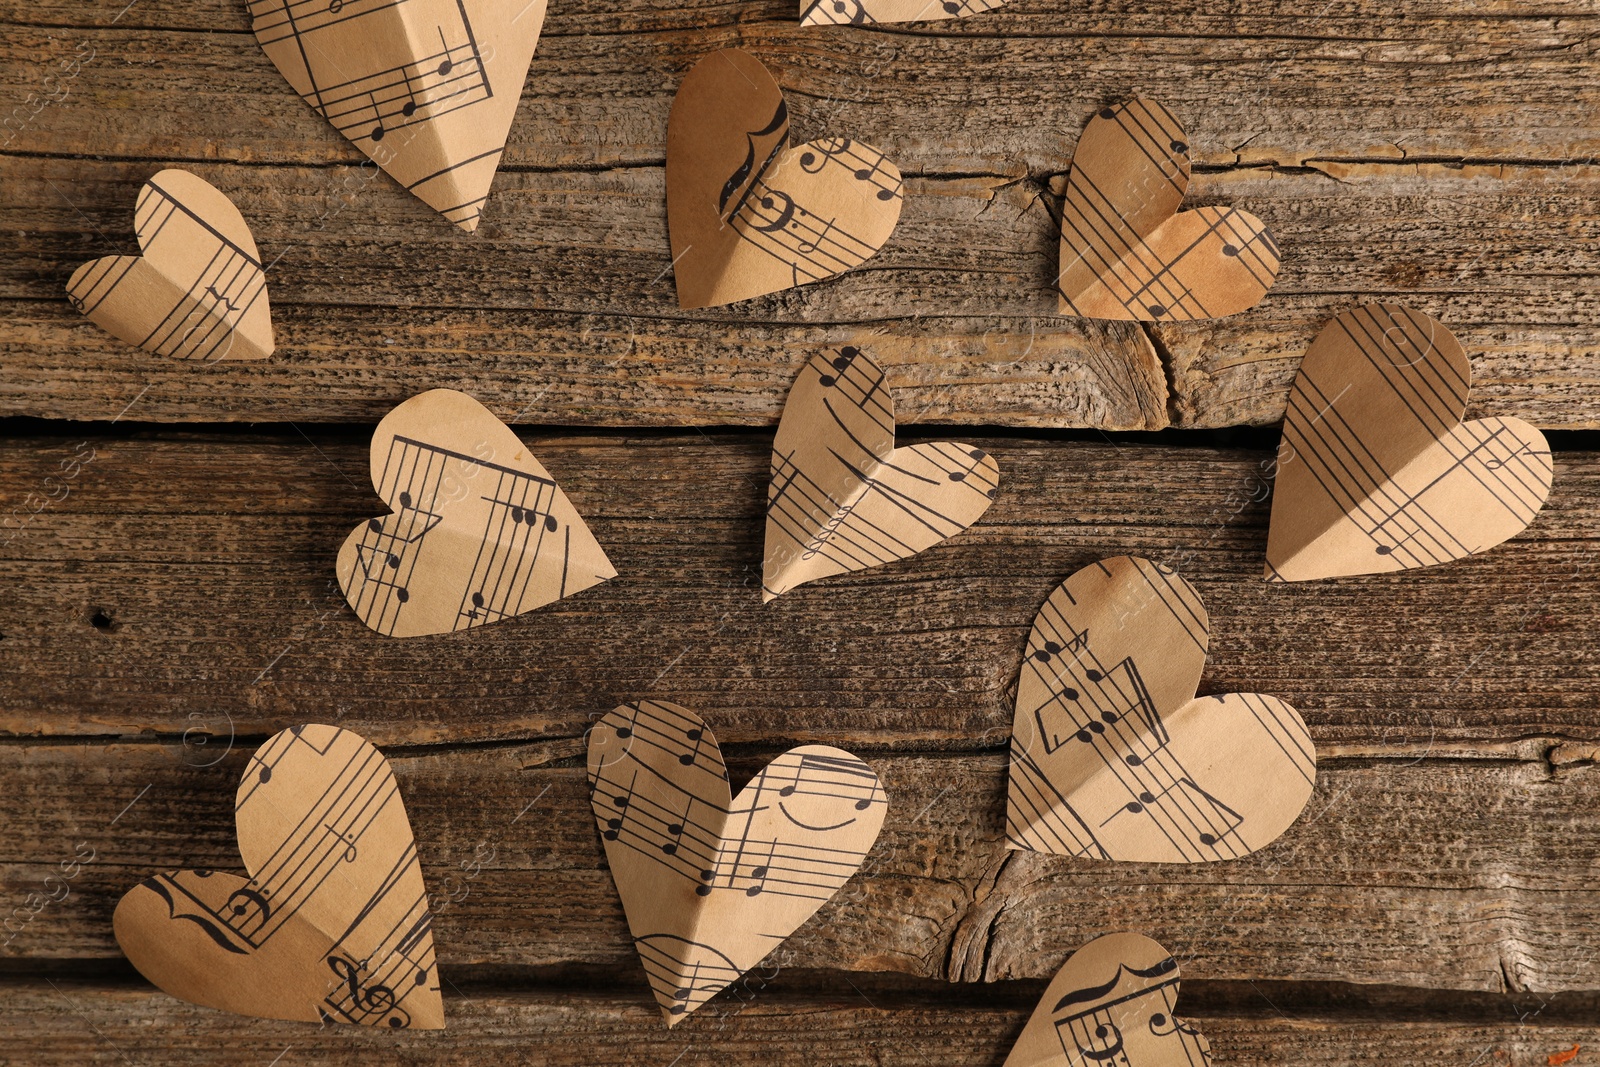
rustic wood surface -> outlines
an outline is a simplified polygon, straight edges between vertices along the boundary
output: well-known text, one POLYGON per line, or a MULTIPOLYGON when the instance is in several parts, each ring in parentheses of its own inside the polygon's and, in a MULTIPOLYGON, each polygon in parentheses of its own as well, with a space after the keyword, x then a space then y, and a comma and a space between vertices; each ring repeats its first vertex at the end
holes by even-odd
POLYGON ((999 1065, 1064 955, 1099 932, 1139 928, 1183 961, 1181 1012, 1208 1033, 1220 1063, 1536 1065, 1600 1063, 1600 553, 1600 443, 1592 433, 1558 433, 1554 493, 1526 533, 1485 556, 1418 573, 1270 587, 1261 580, 1275 424, 1302 351, 1325 319, 1365 299, 1398 299, 1447 321, 1473 355, 1472 414, 1517 414, 1549 429, 1600 428, 1600 11, 1591 0, 1110 0, 1069 4, 1027 0, 960 22, 801 30, 787 1, 554 4, 479 232, 465 236, 398 189, 297 98, 254 43, 243 0, 0 0, 0 820, 0 1064, 398 1063, 999 1065), (1240 862, 1184 868, 1075 861, 1003 850, 1004 754, 1020 653, 1038 605, 1075 568, 1119 552, 1169 561, 1198 586, 1213 619, 1203 692, 1271 692, 1302 711, 1322 755, 1316 795, 1279 843, 1240 862), (243 760, 272 731, 305 720, 351 726, 385 747, 401 784, 433 902, 449 1029, 402 1035, 238 1018, 180 1003, 147 985, 118 954, 108 920, 119 894, 147 873, 180 867, 238 868, 231 798, 243 760), (865 870, 743 982, 672 1031, 660 1025, 585 803, 585 727, 619 701, 647 695, 692 705, 716 727, 738 780, 797 740, 841 744, 873 763, 894 802, 865 870), (470 633, 389 642, 360 626, 332 584, 332 559, 349 528, 383 510, 365 477, 370 425, 399 400, 432 385, 466 389, 517 426, 611 553, 620 577, 540 611, 470 633), (905 214, 883 253, 845 278, 715 310, 676 309, 665 226, 662 140, 675 84, 703 52, 736 43, 757 53, 786 88, 798 139, 846 133, 883 147, 907 176, 905 214), (863 343, 888 367, 906 438, 953 437, 990 448, 1003 469, 1000 498, 976 527, 914 560, 806 586, 763 607, 757 587, 770 433, 795 370, 822 344, 863 343), (1150 328, 1055 315, 1056 213, 1071 147, 1093 109, 1138 91, 1183 117, 1198 160, 1190 203, 1239 203, 1267 220, 1286 255, 1280 282, 1256 310, 1220 322, 1150 328), (266 256, 279 352, 261 365, 194 366, 145 357, 74 314, 62 288, 77 263, 133 248, 131 209, 140 182, 166 165, 188 166, 235 198, 266 256), (60 901, 40 895, 62 858, 92 852, 60 901))
POLYGON ((530 422, 570 425, 771 424, 794 372, 819 342, 868 341, 906 386, 904 421, 1129 429, 1275 422, 1303 347, 1327 318, 1366 298, 1400 297, 1449 323, 1474 355, 1475 411, 1516 413, 1545 426, 1600 426, 1600 347, 1593 325, 1600 313, 1600 83, 1593 76, 1600 15, 1589 0, 1526 5, 1430 0, 1396 10, 1383 0, 1077 5, 1020 0, 978 19, 873 29, 800 30, 780 0, 725 6, 559 5, 546 26, 481 230, 463 235, 397 189, 292 93, 255 43, 238 0, 154 3, 88 5, 49 0, 0 5, 0 101, 18 101, 0 161, 5 235, 0 257, 0 413, 110 420, 138 397, 134 417, 172 421, 372 421, 417 387, 461 384, 530 422), (705 312, 681 313, 674 302, 664 210, 662 135, 675 84, 699 55, 730 43, 756 51, 788 90, 798 137, 847 132, 884 148, 910 178, 902 224, 883 252, 847 278, 705 312), (1056 191, 1082 124, 1095 108, 1134 91, 1155 94, 1186 120, 1199 165, 1192 201, 1242 203, 1268 221, 1285 253, 1285 272, 1260 309, 1223 323, 1146 330, 1055 316, 1056 191), (236 199, 267 258, 281 349, 269 363, 248 367, 189 367, 132 353, 71 312, 61 288, 78 262, 132 246, 129 218, 138 183, 169 162, 185 162, 236 199))

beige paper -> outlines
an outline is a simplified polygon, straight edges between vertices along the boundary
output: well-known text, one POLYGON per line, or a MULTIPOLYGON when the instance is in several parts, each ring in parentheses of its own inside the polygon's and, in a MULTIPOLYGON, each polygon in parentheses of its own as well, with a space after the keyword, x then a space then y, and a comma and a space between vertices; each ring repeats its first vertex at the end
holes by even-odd
POLYGON ((1232 207, 1203 207, 1179 212, 1189 182, 1190 162, 1186 133, 1175 117, 1157 102, 1137 99, 1100 111, 1088 124, 1074 153, 1063 210, 1058 284, 1061 313, 1093 318, 1145 321, 1181 321, 1216 318, 1242 312, 1259 302, 1273 283, 1281 266, 1278 250, 1261 219, 1232 207))
POLYGON ((829 278, 864 262, 887 241, 898 220, 902 202, 901 173, 875 147, 837 135, 788 149, 788 110, 776 81, 759 61, 743 50, 724 49, 700 60, 683 81, 670 112, 667 141, 667 190, 669 231, 680 307, 694 308, 725 304, 829 278))
POLYGON ((1271 843, 1293 823, 1311 797, 1316 771, 1315 746, 1295 709, 1270 695, 1232 693, 1195 698, 1209 646, 1209 619, 1196 591, 1174 571, 1144 559, 1118 557, 1091 564, 1069 577, 1048 599, 1036 619, 1021 669, 1012 739, 1007 825, 1008 848, 1120 861, 1191 863, 1238 858, 1271 843))
POLYGON ((67 295, 74 308, 113 335, 152 354, 205 361, 265 359, 273 353, 274 343, 264 272, 253 237, 242 215, 225 195, 191 172, 169 168, 154 175, 140 190, 134 211, 135 231, 143 256, 108 256, 81 265, 68 280, 67 295))
POLYGON ((995 460, 982 450, 954 442, 933 442, 895 449, 894 403, 880 368, 860 350, 850 346, 813 356, 791 388, 774 443, 764 555, 763 598, 767 602, 800 584, 909 557, 965 530, 984 514, 998 492, 999 471, 995 460))
POLYGON ((1005 1067, 1082 1067, 1087 1064, 1108 1064, 1114 1067, 1203 1067, 1211 1062, 1209 1042, 1198 1030, 1173 1014, 1179 990, 1179 970, 1176 960, 1154 940, 1136 933, 1116 933, 1097 938, 1074 953, 1055 976, 1005 1063, 1005 1067))
POLYGON ((1004 4, 1007 0, 800 0, 800 25, 869 25, 883 23, 956 19, 992 10, 1004 4))
POLYGON ((1290 393, 1276 475, 1265 575, 1276 582, 1411 569, 1457 559, 1495 546, 1527 528, 1547 500, 1553 473, 1549 445, 1538 429, 1515 417, 1462 422, 1470 383, 1470 364, 1462 347, 1440 321, 1396 304, 1362 305, 1331 320, 1308 349, 1290 393))
POLYGON ((614 567, 562 490, 510 429, 473 398, 453 390, 437 389, 417 395, 391 410, 377 426, 369 453, 372 485, 393 510, 389 516, 367 520, 350 533, 338 554, 337 577, 348 602, 366 625, 389 637, 406 637, 449 632, 487 624, 532 610, 616 576, 614 567))
POLYGON ((858 870, 879 834, 889 801, 872 768, 845 751, 820 745, 801 745, 775 758, 734 798, 718 744, 704 722, 693 711, 668 703, 643 701, 614 708, 590 731, 588 753, 591 801, 608 860, 641 961, 669 1026, 676 1024, 763 959, 819 909, 858 870))
POLYGON ((250 877, 205 870, 186 870, 150 877, 122 896, 113 916, 114 933, 124 954, 146 978, 174 997, 226 1011, 274 1019, 344 1022, 395 1028, 439 1029, 445 1025, 426 893, 410 825, 393 775, 385 758, 358 734, 312 723, 276 733, 251 758, 236 795, 238 848, 250 877))
POLYGON ((264 51, 292 87, 333 126, 407 190, 465 231, 475 231, 508 135, 545 16, 546 0, 249 0, 253 30, 264 51))

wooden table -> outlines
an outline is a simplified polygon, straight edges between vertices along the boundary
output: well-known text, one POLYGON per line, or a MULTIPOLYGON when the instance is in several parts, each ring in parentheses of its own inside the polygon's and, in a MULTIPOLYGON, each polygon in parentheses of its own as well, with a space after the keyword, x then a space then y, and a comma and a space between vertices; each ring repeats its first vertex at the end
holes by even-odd
POLYGON ((798 29, 792 3, 558 3, 546 24, 480 231, 460 234, 371 168, 288 88, 255 44, 240 0, 0 2, 0 213, 0 541, 0 912, 9 915, 0 990, 0 1062, 28 1063, 998 1064, 1064 955, 1099 932, 1132 927, 1157 937, 1183 960, 1182 1012, 1208 1033, 1221 1063, 1537 1064, 1579 1042, 1578 1067, 1600 1056, 1600 684, 1600 556, 1600 259, 1600 11, 1591 0, 1015 1, 972 20, 870 29, 798 29), (1202 693, 1246 688, 1282 696, 1303 711, 1323 757, 1308 813, 1277 845, 1239 862, 1179 869, 1009 853, 1000 846, 1011 694, 1030 620, 1054 584, 1087 561, 1128 551, 1175 563, 1202 591, 1215 631, 1202 693), (158 994, 121 961, 109 924, 116 898, 144 874, 179 867, 238 868, 229 802, 245 757, 268 733, 303 720, 353 727, 384 747, 398 774, 431 890, 450 1028, 404 1035, 233 1018, 158 994), (652 1005, 586 805, 581 743, 586 724, 620 701, 648 695, 697 707, 722 736, 738 779, 796 740, 837 743, 872 761, 896 799, 870 867, 741 985, 669 1032, 652 1005), (1259 580, 1268 508, 1252 489, 1305 343, 1332 313, 1382 296, 1446 320, 1473 354, 1473 413, 1515 413, 1559 433, 1551 503, 1525 535, 1487 555, 1426 572, 1268 588, 1259 580), (382 510, 364 476, 370 424, 403 398, 432 385, 465 389, 516 424, 609 549, 622 577, 527 617, 445 638, 383 641, 356 621, 333 584, 333 555, 350 526, 382 510), (674 86, 701 53, 735 43, 756 52, 786 87, 798 139, 843 132, 882 146, 908 176, 902 224, 882 254, 845 278, 703 313, 676 309, 664 215, 663 137, 674 86), (967 534, 907 562, 809 586, 763 608, 757 590, 769 436, 793 373, 820 345, 864 345, 891 369, 905 436, 972 439, 998 456, 1005 482, 995 507, 967 534), (1052 292, 1060 182, 1086 116, 1135 91, 1157 96, 1185 120, 1198 158, 1191 203, 1241 203, 1267 220, 1286 254, 1280 283, 1255 311, 1210 324, 1146 327, 1058 318, 1052 292), (72 312, 62 287, 78 262, 134 248, 130 215, 138 184, 163 165, 184 165, 227 191, 251 222, 269 272, 279 352, 264 364, 192 366, 131 350, 72 312), (87 853, 64 899, 40 903, 46 874, 87 853))

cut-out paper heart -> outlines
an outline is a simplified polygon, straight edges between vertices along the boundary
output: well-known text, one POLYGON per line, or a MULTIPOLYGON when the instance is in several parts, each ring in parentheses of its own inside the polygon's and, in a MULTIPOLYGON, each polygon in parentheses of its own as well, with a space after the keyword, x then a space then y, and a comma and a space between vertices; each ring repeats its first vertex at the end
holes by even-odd
POLYGON ((1379 304, 1360 307, 1336 317, 1320 332, 1305 355, 1290 394, 1276 473, 1265 572, 1268 581, 1297 581, 1334 576, 1390 572, 1441 563, 1486 550, 1518 534, 1532 522, 1550 494, 1553 471, 1549 444, 1537 428, 1509 417, 1462 422, 1470 383, 1470 363, 1460 344, 1440 321, 1398 305, 1379 304))
POLYGON ((1073 954, 1054 977, 1005 1063, 1005 1067, 1082 1067, 1086 1064, 1109 1064, 1118 1067, 1203 1067, 1211 1062, 1209 1042, 1197 1029, 1173 1015, 1179 989, 1179 970, 1176 960, 1156 941, 1137 933, 1117 933, 1098 937, 1073 954))
POLYGON ((268 1018, 433 1029, 445 1026, 426 893, 409 821, 386 759, 359 734, 310 723, 277 733, 252 756, 236 794, 238 848, 251 877, 203 870, 184 870, 148 878, 123 896, 113 915, 114 934, 125 955, 146 978, 176 998, 230 1012, 268 1018))
POLYGON ((902 204, 901 173, 875 147, 837 136, 788 149, 788 113, 780 88, 761 62, 742 50, 726 48, 701 60, 684 79, 670 111, 667 144, 668 222, 679 303, 684 309, 721 305, 829 278, 862 263, 886 243, 897 222, 902 204))
POLYGON ((882 23, 943 20, 961 18, 992 10, 1004 4, 1007 0, 802 0, 800 7, 800 25, 868 25, 882 23))
POLYGON ((1007 823, 1008 848, 1122 861, 1191 863, 1236 858, 1265 847, 1292 825, 1312 795, 1316 769, 1314 745, 1301 718, 1291 706, 1268 695, 1232 693, 1195 698, 1207 655, 1210 621, 1196 591, 1172 570, 1137 557, 1118 557, 1094 563, 1070 576, 1048 599, 1035 621, 1021 670, 1013 728, 1007 823))
POLYGON ((370 474, 375 489, 394 512, 365 522, 350 533, 339 553, 336 573, 345 597, 362 621, 385 636, 404 637, 448 632, 479 626, 527 612, 617 575, 605 553, 554 479, 507 426, 473 398, 449 389, 436 389, 417 395, 388 412, 375 431, 370 449, 370 474))
POLYGON ((766 602, 803 583, 912 556, 966 529, 986 512, 997 492, 1000 471, 994 459, 982 450, 954 442, 938 442, 895 448, 895 408, 881 369, 855 346, 815 355, 802 370, 790 392, 774 442, 764 554, 763 597, 766 602))
POLYGON ((545 16, 546 0, 333 0, 311 3, 300 0, 250 0, 253 33, 270 60, 307 103, 408 191, 465 231, 475 230, 504 148, 545 16))
POLYGON ((614 708, 590 732, 587 760, 593 810, 634 941, 668 1025, 674 1025, 763 959, 835 894, 861 866, 880 831, 889 801, 872 768, 845 751, 821 745, 797 746, 774 759, 734 798, 719 747, 707 725, 693 711, 667 703, 643 701, 614 708))
POLYGON ((156 355, 207 361, 265 359, 275 350, 264 271, 252 234, 238 209, 224 194, 191 172, 170 168, 154 175, 142 186, 135 205, 135 231, 143 256, 107 256, 78 266, 65 288, 73 306, 97 325, 124 341, 156 355))
POLYGON ((1202 207, 1180 212, 1190 175, 1189 145, 1183 128, 1171 113, 1154 101, 1137 99, 1100 111, 1087 125, 1073 157, 1063 211, 1058 284, 1061 313, 1091 318, 1145 321, 1183 321, 1223 317, 1246 310, 1260 301, 1275 280, 1281 263, 1278 250, 1261 219, 1233 207, 1202 207))

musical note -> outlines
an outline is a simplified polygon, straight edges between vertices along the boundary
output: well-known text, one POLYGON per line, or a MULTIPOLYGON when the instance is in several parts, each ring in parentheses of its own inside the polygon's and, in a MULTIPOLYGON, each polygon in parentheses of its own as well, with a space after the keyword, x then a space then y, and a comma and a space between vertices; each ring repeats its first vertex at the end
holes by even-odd
POLYGON ((135 206, 135 230, 143 255, 104 257, 79 266, 66 285, 72 307, 123 341, 160 356, 205 361, 263 359, 274 349, 264 270, 248 226, 235 206, 219 191, 190 172, 165 169, 142 186, 135 206))
POLYGON ((1295 581, 1346 574, 1377 573, 1432 565, 1474 554, 1509 538, 1530 525, 1547 498, 1553 473, 1548 443, 1537 429, 1513 417, 1462 422, 1471 381, 1466 352, 1440 321, 1398 305, 1370 305, 1342 314, 1325 326, 1306 354, 1289 397, 1267 549, 1266 577, 1273 581, 1295 581))
POLYGON ((1206 1067, 1211 1063, 1209 1043, 1197 1030, 1174 1015, 1179 985, 1179 965, 1165 949, 1149 938, 1130 932, 1099 937, 1073 954, 1051 982, 1006 1061, 1007 1067, 1080 1067, 1087 1062, 1128 1067, 1206 1067))
POLYGON ((801 0, 800 25, 861 25, 960 18, 995 9, 1007 0, 801 0))
POLYGON ((692 711, 672 704, 642 701, 615 709, 590 731, 588 763, 593 813, 648 977, 669 1022, 691 1012, 753 965, 835 893, 860 866, 881 825, 888 801, 872 769, 845 752, 820 746, 801 746, 774 759, 734 798, 714 735, 692 711), (693 895, 677 891, 692 884, 693 895))
POLYGON ((763 596, 766 601, 803 583, 900 559, 924 550, 966 529, 982 515, 997 494, 999 473, 995 460, 982 450, 949 441, 895 448, 894 406, 881 369, 857 347, 848 346, 833 354, 818 354, 805 366, 791 391, 774 444, 768 503, 763 596))
POLYGON ((236 811, 240 852, 250 877, 212 871, 180 871, 147 880, 120 900, 113 921, 120 946, 142 974, 177 997, 225 1010, 271 1018, 337 1021, 393 1027, 440 1028, 443 1024, 425 889, 410 829, 393 774, 381 754, 357 734, 314 723, 279 732, 258 750, 241 778, 236 811))
POLYGON ((1093 318, 1147 321, 1183 321, 1222 317, 1248 309, 1260 301, 1276 279, 1281 259, 1261 219, 1231 207, 1209 207, 1180 211, 1190 177, 1189 145, 1183 127, 1171 113, 1154 101, 1137 99, 1104 109, 1089 121, 1073 157, 1063 209, 1058 284, 1061 313, 1093 318))
POLYGON ((396 509, 389 517, 369 519, 350 534, 338 556, 338 578, 350 605, 368 626, 388 636, 411 636, 480 626, 526 612, 612 577, 615 573, 604 552, 555 482, 508 428, 470 397, 448 390, 433 390, 400 404, 379 424, 371 445, 373 486, 396 509))
POLYGON ((759 62, 745 52, 728 48, 703 59, 687 76, 674 102, 668 130, 668 216, 680 306, 699 307, 722 304, 832 277, 863 262, 883 246, 898 219, 902 196, 900 172, 876 148, 837 136, 788 149, 788 111, 776 82, 759 62))
POLYGON ((463 0, 251 0, 252 30, 268 57, 306 102, 408 190, 465 230, 476 229, 544 18, 544 0, 518 7, 463 0))
POLYGON ((1309 798, 1315 774, 1315 753, 1303 723, 1287 703, 1252 693, 1194 699, 1209 640, 1209 623, 1197 593, 1179 575, 1144 560, 1122 557, 1090 565, 1066 580, 1040 609, 1023 662, 1012 741, 1007 833, 1008 847, 1112 859, 1186 863, 1235 858, 1265 846, 1289 825, 1309 798), (1228 738, 1229 759, 1219 767, 1211 737, 1228 738), (1208 767, 1204 776, 1191 769, 1192 763, 1208 767))

